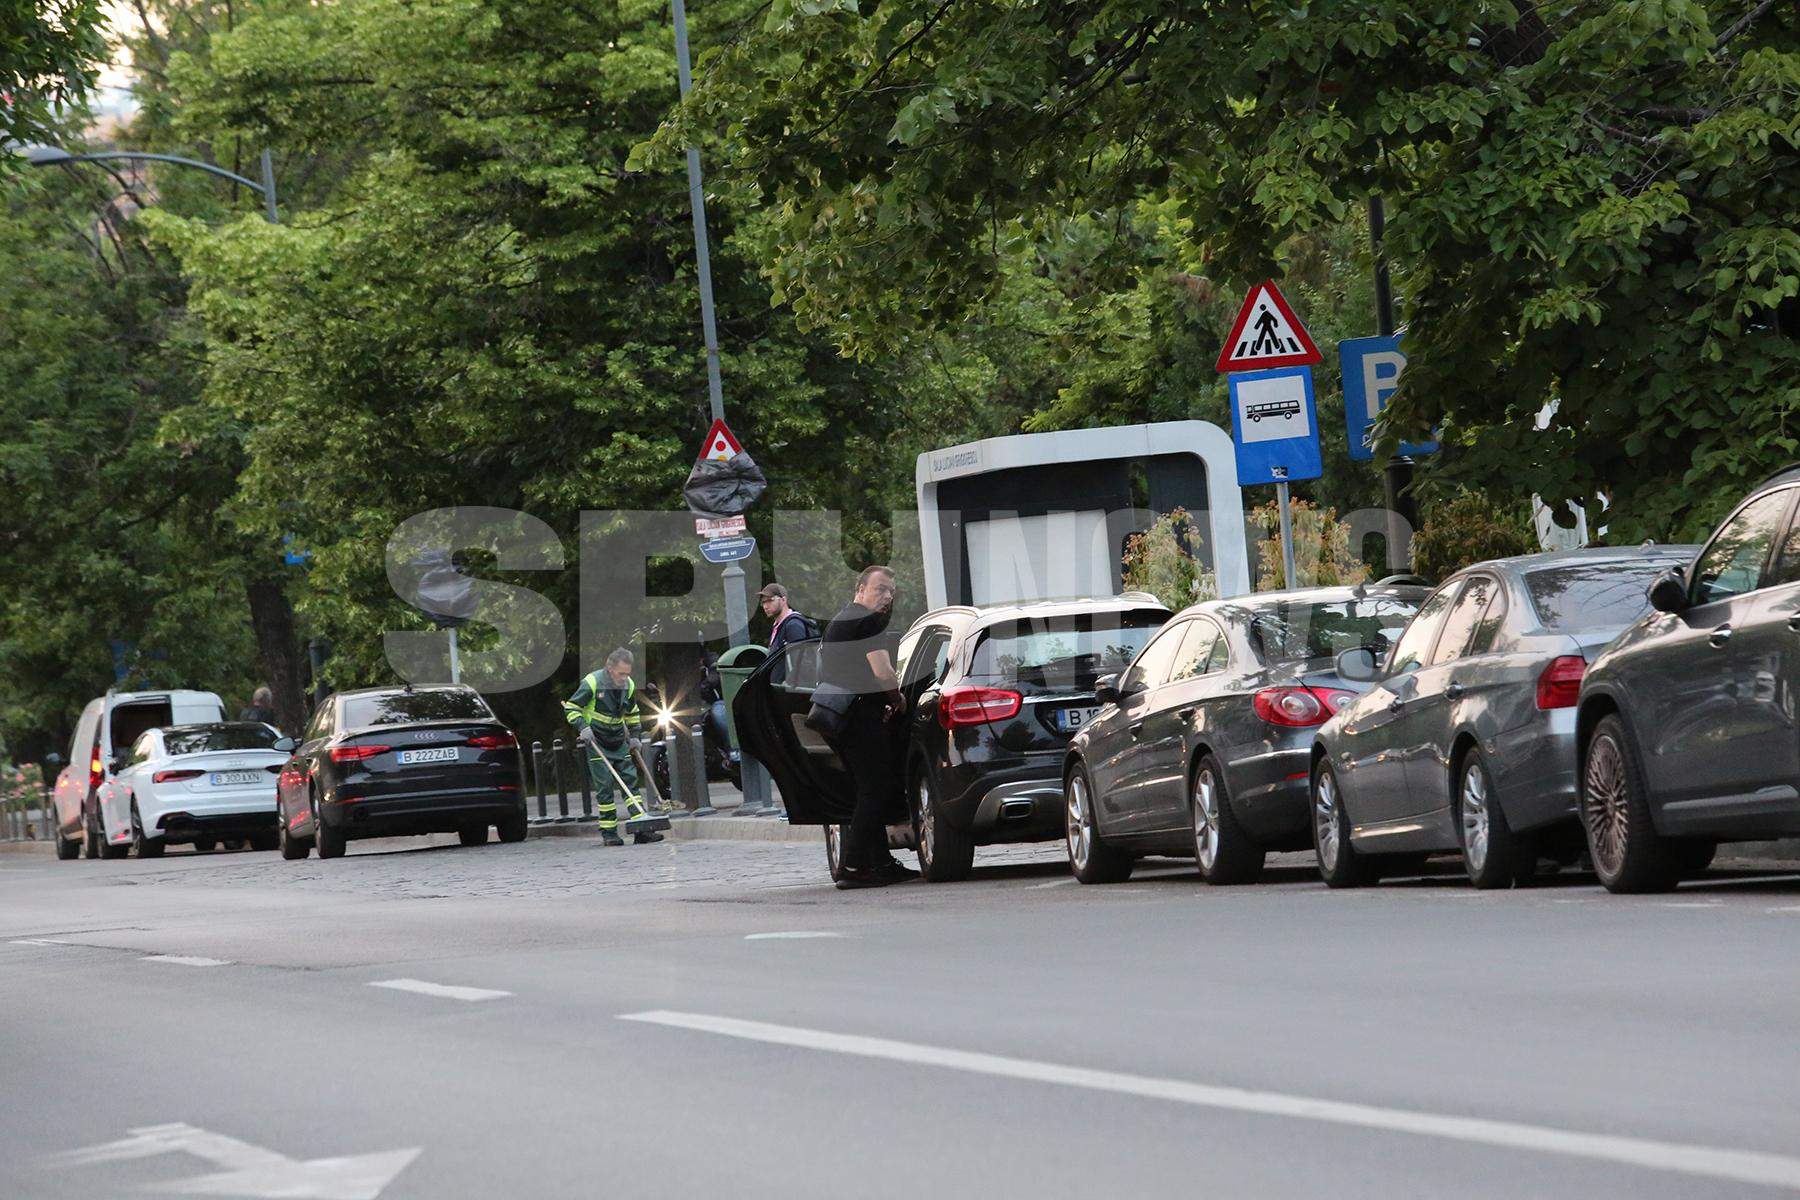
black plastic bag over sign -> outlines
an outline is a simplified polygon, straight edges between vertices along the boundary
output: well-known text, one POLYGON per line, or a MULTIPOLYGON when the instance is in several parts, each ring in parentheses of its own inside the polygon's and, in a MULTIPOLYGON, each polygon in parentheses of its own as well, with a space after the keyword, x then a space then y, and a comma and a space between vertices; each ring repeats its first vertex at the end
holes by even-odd
POLYGON ((684 489, 684 496, 692 512, 701 517, 724 517, 744 513, 763 493, 768 485, 765 477, 747 452, 740 452, 727 460, 700 459, 690 473, 684 489))
POLYGON ((417 608, 440 628, 451 628, 461 625, 475 616, 478 605, 472 589, 473 578, 457 570, 449 552, 434 551, 420 556, 418 560, 417 608))

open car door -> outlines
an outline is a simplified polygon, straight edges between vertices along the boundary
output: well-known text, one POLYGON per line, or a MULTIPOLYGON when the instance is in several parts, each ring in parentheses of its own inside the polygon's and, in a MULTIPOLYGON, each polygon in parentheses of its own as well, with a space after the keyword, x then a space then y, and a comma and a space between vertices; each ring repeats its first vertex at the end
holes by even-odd
POLYGON ((791 825, 825 825, 849 822, 853 808, 854 784, 840 759, 822 737, 804 724, 818 680, 819 640, 791 643, 770 658, 739 688, 733 703, 733 718, 742 747, 765 766, 777 784, 791 825))

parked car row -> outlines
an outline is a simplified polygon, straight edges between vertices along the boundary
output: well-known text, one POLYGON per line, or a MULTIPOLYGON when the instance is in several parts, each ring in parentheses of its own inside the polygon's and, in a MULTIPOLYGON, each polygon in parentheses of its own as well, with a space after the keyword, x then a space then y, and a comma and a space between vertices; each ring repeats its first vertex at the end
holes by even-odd
MULTIPOLYGON (((1405 580, 1211 600, 1172 615, 1145 595, 936 611, 919 618, 900 641, 896 661, 912 717, 894 736, 895 804, 889 842, 916 849, 928 880, 965 878, 978 845, 1064 838, 1074 875, 1088 884, 1126 879, 1144 855, 1192 856, 1212 884, 1255 881, 1269 852, 1311 847, 1325 883, 1344 888, 1419 869, 1430 856, 1458 855, 1476 888, 1509 887, 1587 857, 1604 886, 1617 892, 1665 889, 1707 869, 1720 843, 1800 836, 1800 467, 1758 486, 1704 545, 1585 549, 1477 563, 1430 589, 1405 580)), ((843 763, 803 722, 817 683, 817 642, 791 645, 741 689, 734 709, 745 743, 776 776, 793 823, 826 826, 828 866, 836 877, 851 791, 843 763)))
POLYGON ((54 790, 57 857, 159 857, 169 845, 188 844, 207 852, 219 845, 281 851, 284 858, 338 857, 351 839, 456 831, 464 845, 482 844, 493 826, 502 842, 523 841, 528 828, 522 757, 515 735, 500 722, 478 693, 466 687, 400 687, 340 692, 320 704, 299 744, 264 723, 226 721, 219 696, 195 691, 108 693, 85 708, 54 790))

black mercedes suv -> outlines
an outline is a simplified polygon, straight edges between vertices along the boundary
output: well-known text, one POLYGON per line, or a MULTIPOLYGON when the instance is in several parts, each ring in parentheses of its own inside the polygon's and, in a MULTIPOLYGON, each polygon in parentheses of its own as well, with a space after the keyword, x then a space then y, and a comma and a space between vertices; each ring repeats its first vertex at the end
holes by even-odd
MULTIPOLYGON (((1134 593, 1117 597, 939 609, 919 617, 900 639, 894 660, 908 703, 908 718, 894 726, 891 845, 917 850, 922 873, 933 882, 963 879, 970 873, 977 845, 1059 840, 1064 832, 1062 765, 1067 742, 1101 707, 1094 690, 1097 678, 1122 671, 1171 614, 1151 596, 1134 593)), ((834 879, 840 873, 841 825, 849 820, 854 800, 851 779, 834 751, 803 723, 818 679, 818 641, 795 642, 767 661, 736 695, 733 712, 743 745, 771 771, 786 804, 790 824, 825 825, 828 861, 834 879)))

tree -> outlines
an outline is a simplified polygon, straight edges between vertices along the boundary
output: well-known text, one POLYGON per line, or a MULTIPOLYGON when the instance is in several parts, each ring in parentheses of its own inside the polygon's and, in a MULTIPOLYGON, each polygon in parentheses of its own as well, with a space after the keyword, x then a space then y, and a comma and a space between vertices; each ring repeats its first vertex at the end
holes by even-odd
POLYGON ((27 143, 40 140, 58 126, 58 110, 80 106, 106 53, 104 15, 99 0, 5 0, 0 5, 0 142, 27 143))
POLYGON ((729 152, 736 185, 772 213, 770 275, 777 297, 859 355, 881 354, 920 329, 941 328, 994 299, 1009 252, 1081 214, 1168 203, 1186 226, 1179 244, 1215 278, 1244 283, 1281 268, 1295 237, 1340 229, 1374 192, 1388 198, 1388 242, 1408 328, 1409 374, 1383 425, 1388 440, 1442 426, 1441 475, 1537 492, 1553 503, 1607 494, 1618 535, 1694 533, 1749 479, 1795 453, 1789 415, 1800 400, 1800 13, 1764 0, 1394 4, 1333 0, 1309 5, 1302 20, 1280 5, 1172 5, 1144 0, 1086 0, 1043 7, 982 0, 902 0, 861 11, 853 0, 775 0, 761 25, 702 59, 695 96, 637 157, 643 163, 707 135, 729 152))

